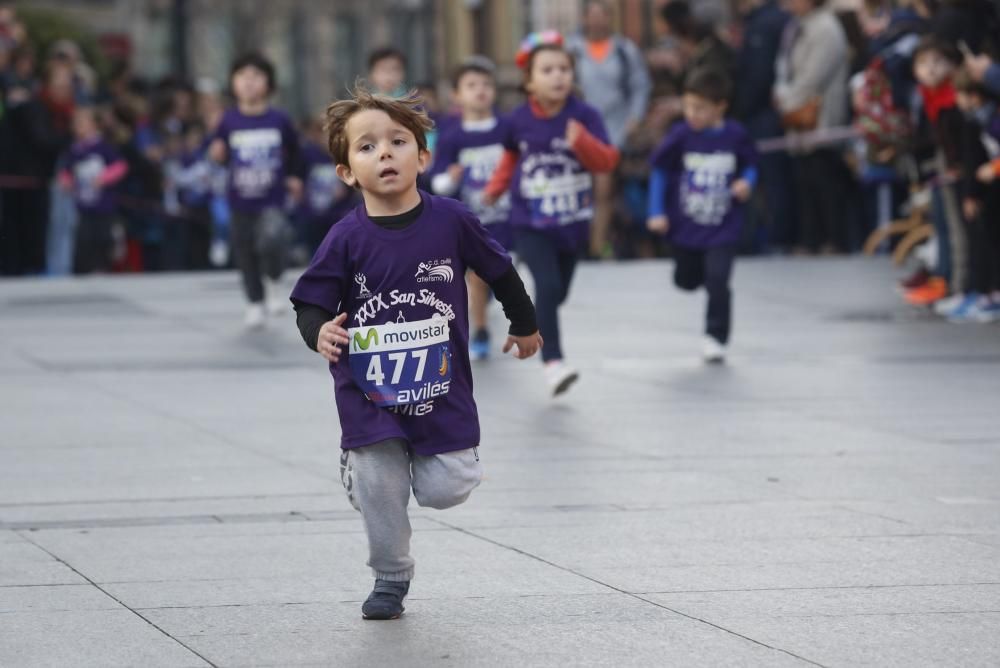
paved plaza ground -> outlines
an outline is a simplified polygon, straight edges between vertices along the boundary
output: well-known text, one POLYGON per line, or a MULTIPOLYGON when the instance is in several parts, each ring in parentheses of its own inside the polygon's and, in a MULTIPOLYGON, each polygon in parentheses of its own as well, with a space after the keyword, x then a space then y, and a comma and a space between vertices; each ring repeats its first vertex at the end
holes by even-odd
POLYGON ((673 291, 668 262, 583 265, 564 315, 567 356, 583 371, 580 385, 558 402, 546 398, 539 362, 496 358, 475 368, 486 479, 465 506, 443 512, 412 507, 417 574, 401 621, 364 622, 359 608, 371 585, 361 520, 344 499, 337 468, 339 429, 326 366, 302 344, 290 314, 258 334, 241 330, 242 301, 235 273, 2 282, 0 292, 0 666, 806 666, 998 666, 1000 654, 1000 326, 950 325, 906 308, 892 291, 893 273, 886 259, 746 260, 736 270, 736 325, 730 365, 709 368, 699 363, 702 298, 673 291))

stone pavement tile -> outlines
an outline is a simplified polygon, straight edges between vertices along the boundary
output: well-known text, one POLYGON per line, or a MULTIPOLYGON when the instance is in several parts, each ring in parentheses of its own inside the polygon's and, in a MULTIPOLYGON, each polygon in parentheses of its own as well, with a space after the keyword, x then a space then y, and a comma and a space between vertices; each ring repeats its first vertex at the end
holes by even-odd
POLYGON ((23 540, 15 542, 0 542, 0 587, 34 585, 76 584, 86 582, 82 577, 35 545, 23 540))
POLYGON ((0 621, 4 614, 19 612, 43 613, 54 612, 107 610, 121 610, 122 606, 96 587, 90 584, 74 585, 51 585, 0 587, 0 621))
POLYGON ((0 665, 27 668, 46 666, 64 666, 104 668, 140 666, 174 668, 201 667, 210 665, 178 642, 168 637, 127 609, 113 610, 88 610, 61 612, 18 612, 0 615, 0 665))
POLYGON ((780 642, 784 648, 797 653, 808 653, 809 657, 824 665, 923 666, 995 666, 1000 659, 1000 646, 995 642, 1000 625, 1000 584, 964 586, 724 592, 646 595, 652 600, 689 615, 717 624, 765 643, 780 642))
POLYGON ((949 533, 983 533, 1000 534, 1000 498, 994 489, 990 494, 982 496, 960 492, 953 496, 941 496, 933 498, 901 498, 882 500, 849 500, 839 503, 844 507, 868 514, 894 519, 926 532, 949 533))
POLYGON ((692 665, 709 659, 713 665, 809 665, 787 654, 754 643, 617 593, 581 596, 477 597, 450 599, 409 598, 405 616, 396 622, 378 623, 360 620, 358 603, 258 607, 182 609, 146 612, 154 621, 216 663, 241 666, 322 664, 364 667, 393 665, 520 666, 692 665))
POLYGON ((629 526, 611 526, 598 533, 585 527, 557 527, 480 530, 477 534, 542 558, 627 591, 671 591, 774 587, 861 586, 884 584, 932 584, 1000 581, 1000 552, 994 547, 973 543, 960 537, 930 535, 814 538, 689 540, 652 524, 640 532, 629 526))

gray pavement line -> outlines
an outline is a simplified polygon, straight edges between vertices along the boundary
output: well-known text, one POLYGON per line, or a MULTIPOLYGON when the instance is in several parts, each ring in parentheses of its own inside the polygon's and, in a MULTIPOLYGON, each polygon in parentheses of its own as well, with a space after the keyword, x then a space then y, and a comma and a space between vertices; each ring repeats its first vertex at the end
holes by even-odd
POLYGON ((47 548, 19 532, 18 533, 21 537, 78 575, 103 594, 165 636, 182 647, 212 668, 219 668, 216 664, 184 642, 173 636, 164 629, 126 604, 120 599, 105 589, 99 584, 47 548))
POLYGON ((688 614, 651 600, 575 570, 513 546, 494 540, 441 520, 431 518, 433 521, 476 539, 483 541, 508 550, 605 587, 619 593, 696 622, 701 623, 759 646, 782 653, 812 665, 822 668, 828 668, 823 664, 806 658, 788 650, 762 642, 702 618, 688 614))
POLYGON ((170 503, 178 503, 207 501, 262 500, 277 498, 310 498, 331 496, 327 493, 277 493, 240 495, 168 497, 134 498, 119 498, 84 500, 54 501, 18 503, 0 503, 0 508, 20 508, 66 506, 117 504, 170 503))
POLYGON ((1000 582, 963 582, 959 583, 926 583, 875 585, 834 585, 810 587, 776 587, 733 589, 681 590, 673 590, 636 592, 637 594, 646 595, 683 594, 761 592, 806 591, 848 590, 893 589, 920 588, 1000 586, 1000 582))

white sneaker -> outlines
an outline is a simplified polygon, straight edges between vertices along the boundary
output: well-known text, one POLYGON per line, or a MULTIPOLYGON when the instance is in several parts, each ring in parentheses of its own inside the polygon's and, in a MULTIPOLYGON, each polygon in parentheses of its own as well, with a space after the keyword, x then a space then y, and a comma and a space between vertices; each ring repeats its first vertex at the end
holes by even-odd
POLYGON ((947 317, 961 305, 965 299, 966 295, 962 293, 957 293, 939 300, 933 303, 932 309, 935 314, 941 317, 947 317))
POLYGON ((263 328, 266 321, 266 316, 264 306, 259 303, 251 303, 247 308, 244 320, 245 326, 249 329, 254 330, 263 328))
POLYGON ((227 242, 223 240, 216 240, 212 242, 209 253, 210 262, 215 267, 224 267, 227 265, 229 258, 229 247, 227 242))
POLYGON ((557 396, 567 391, 572 384, 577 381, 579 377, 579 373, 561 360, 557 360, 546 363, 544 370, 546 381, 549 387, 553 397, 557 396))
POLYGON ((271 316, 278 316, 284 313, 287 303, 287 296, 279 281, 266 278, 263 279, 265 290, 265 301, 267 314, 271 316))
POLYGON ((705 362, 715 364, 719 364, 725 362, 726 352, 726 346, 718 341, 713 336, 704 336, 702 356, 705 362))

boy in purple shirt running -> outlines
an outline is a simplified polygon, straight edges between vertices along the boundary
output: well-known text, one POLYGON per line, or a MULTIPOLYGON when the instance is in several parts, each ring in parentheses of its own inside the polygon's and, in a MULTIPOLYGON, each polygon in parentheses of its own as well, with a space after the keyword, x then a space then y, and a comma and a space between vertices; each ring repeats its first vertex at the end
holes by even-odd
POLYGON ((415 569, 409 546, 411 533, 407 508, 411 488, 419 505, 442 509, 463 503, 482 478, 478 452, 480 434, 469 360, 466 269, 475 270, 493 289, 512 324, 503 352, 517 348, 517 358, 531 357, 541 346, 533 305, 507 253, 461 202, 420 192, 415 183, 429 161, 425 132, 432 126, 417 96, 393 98, 356 90, 353 99, 336 102, 327 109, 327 139, 340 179, 362 194, 363 203, 333 226, 291 294, 304 342, 329 362, 342 431, 341 476, 351 504, 362 513, 376 586, 361 608, 365 619, 398 619, 415 569))
MULTIPOLYGON (((432 170, 431 188, 437 194, 458 199, 466 204, 501 245, 509 251, 514 244, 510 227, 510 195, 505 193, 493 206, 486 206, 483 201, 484 190, 504 153, 504 141, 507 132, 506 121, 495 115, 495 66, 483 56, 474 56, 459 65, 452 78, 455 99, 462 111, 461 121, 449 126, 439 137, 432 170)), ((487 325, 487 308, 489 301, 489 287, 473 272, 468 277, 474 330, 469 349, 474 360, 488 358, 490 346, 487 325)))
POLYGON ((708 363, 724 362, 731 325, 731 299, 730 280, 743 223, 743 205, 749 198, 756 179, 756 153, 752 140, 740 124, 724 118, 731 85, 725 74, 707 69, 693 71, 685 83, 683 98, 684 121, 675 125, 651 156, 653 169, 650 179, 648 228, 653 232, 668 235, 673 247, 675 260, 675 284, 683 290, 692 291, 704 286, 708 294, 706 333, 703 346, 703 357, 708 363))
POLYGON ((229 172, 228 202, 232 213, 231 224, 232 245, 248 302, 245 323, 251 330, 265 325, 264 301, 266 296, 268 310, 276 316, 287 304, 278 283, 284 268, 291 231, 283 210, 288 194, 297 200, 303 189, 299 175, 299 141, 291 119, 283 112, 270 106, 269 99, 276 86, 273 65, 259 54, 248 54, 236 60, 231 69, 230 82, 238 104, 225 112, 210 147, 210 157, 218 162, 227 164, 229 172))

